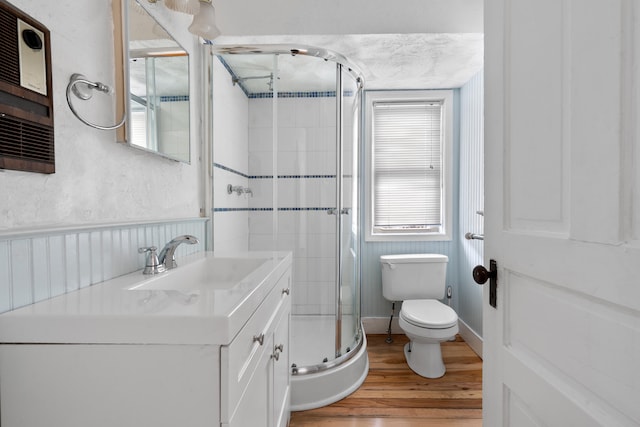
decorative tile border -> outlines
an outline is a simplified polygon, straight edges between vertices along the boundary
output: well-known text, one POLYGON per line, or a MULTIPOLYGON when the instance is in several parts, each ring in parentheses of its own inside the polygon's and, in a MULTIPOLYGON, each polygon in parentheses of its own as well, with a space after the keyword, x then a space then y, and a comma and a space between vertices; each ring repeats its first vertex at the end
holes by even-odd
POLYGON ((218 163, 215 163, 214 161, 213 166, 216 168, 218 168, 235 174, 245 178, 252 178, 249 176, 239 171, 237 171, 233 169, 218 163))
POLYGON ((183 102, 188 101, 190 100, 189 95, 185 95, 171 96, 165 95, 167 96, 160 96, 160 101, 163 102, 183 102))
MULTIPOLYGON (((280 179, 332 179, 336 178, 336 175, 278 175, 277 178, 280 179)), ((247 177, 250 179, 273 179, 273 175, 253 175, 247 177)))
MULTIPOLYGON (((312 91, 308 92, 278 92, 278 98, 322 98, 329 97, 335 98, 337 92, 333 91, 312 91)), ((252 93, 248 95, 248 99, 254 99, 273 98, 273 92, 262 92, 260 93, 252 93)), ((351 96, 352 92, 349 94, 345 93, 346 96, 351 96)))
MULTIPOLYGON (((281 207, 276 209, 279 211, 325 211, 331 209, 335 209, 335 207, 281 207)), ((275 209, 271 208, 250 208, 214 208, 213 211, 216 212, 229 212, 252 211, 262 211, 271 212, 275 209)))
MULTIPOLYGON (((218 163, 213 162, 213 166, 215 167, 235 174, 244 178, 251 179, 273 179, 273 175, 248 175, 239 171, 233 169, 218 163)), ((332 179, 336 178, 336 174, 328 174, 326 175, 278 175, 277 178, 280 179, 332 179)), ((350 177, 350 175, 345 175, 346 178, 350 177)))

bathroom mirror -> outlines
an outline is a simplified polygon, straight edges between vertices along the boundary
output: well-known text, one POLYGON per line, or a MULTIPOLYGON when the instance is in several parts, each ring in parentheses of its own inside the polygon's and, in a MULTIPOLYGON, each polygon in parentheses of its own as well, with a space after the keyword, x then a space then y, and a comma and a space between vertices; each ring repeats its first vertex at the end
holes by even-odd
POLYGON ((187 52, 136 0, 122 0, 125 27, 123 44, 126 50, 124 57, 125 78, 127 82, 128 92, 126 142, 133 147, 157 153, 162 156, 186 163, 190 162, 190 136, 189 57, 187 52))

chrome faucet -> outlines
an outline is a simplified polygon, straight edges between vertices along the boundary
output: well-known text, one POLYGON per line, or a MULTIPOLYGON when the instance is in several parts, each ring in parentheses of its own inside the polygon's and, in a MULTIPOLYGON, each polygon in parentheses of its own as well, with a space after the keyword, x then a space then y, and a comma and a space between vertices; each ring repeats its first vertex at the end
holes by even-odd
POLYGON ((158 256, 158 260, 160 264, 164 265, 166 270, 172 269, 178 266, 177 265, 175 259, 175 251, 178 246, 183 243, 194 244, 200 243, 199 241, 195 236, 189 235, 182 235, 177 237, 176 237, 166 244, 158 256))

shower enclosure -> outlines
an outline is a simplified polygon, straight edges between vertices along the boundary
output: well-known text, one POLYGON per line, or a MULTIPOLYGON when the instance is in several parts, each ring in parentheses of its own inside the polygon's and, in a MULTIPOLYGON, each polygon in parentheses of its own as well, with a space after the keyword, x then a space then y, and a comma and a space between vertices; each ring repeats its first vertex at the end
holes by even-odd
MULTIPOLYGON (((365 338, 361 327, 360 310, 360 290, 358 204, 360 110, 363 81, 359 72, 341 55, 322 49, 305 46, 271 45, 209 45, 212 62, 219 61, 225 66, 217 68, 228 74, 230 84, 243 91, 248 100, 248 160, 243 179, 251 193, 246 206, 248 227, 247 250, 287 250, 293 253, 292 313, 290 358, 292 410, 304 410, 329 404, 351 393, 362 383, 368 370, 365 338)), ((214 196, 214 209, 229 214, 225 206, 216 206, 214 196)), ((239 216, 242 208, 231 211, 239 216)), ((214 166, 224 169, 213 158, 214 166)))

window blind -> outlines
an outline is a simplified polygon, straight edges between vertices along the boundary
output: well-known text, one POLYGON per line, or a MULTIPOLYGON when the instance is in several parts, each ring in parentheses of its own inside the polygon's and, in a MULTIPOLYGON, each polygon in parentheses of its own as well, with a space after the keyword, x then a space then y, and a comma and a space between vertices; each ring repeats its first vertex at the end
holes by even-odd
POLYGON ((388 230, 398 231, 404 229, 408 231, 441 225, 442 181, 442 104, 438 102, 378 102, 373 104, 373 160, 374 200, 373 225, 381 231, 388 230))
POLYGON ((132 110, 130 115, 131 121, 131 142, 137 141, 136 145, 146 145, 147 137, 147 125, 146 110, 132 110))

